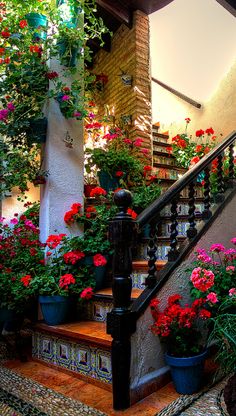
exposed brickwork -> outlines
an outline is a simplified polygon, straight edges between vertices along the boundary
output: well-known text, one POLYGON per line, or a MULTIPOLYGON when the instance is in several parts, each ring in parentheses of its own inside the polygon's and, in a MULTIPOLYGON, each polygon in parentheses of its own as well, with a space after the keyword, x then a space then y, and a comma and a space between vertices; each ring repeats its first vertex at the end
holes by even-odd
POLYGON ((130 137, 142 137, 144 140, 143 147, 151 148, 151 93, 150 70, 149 41, 149 17, 140 11, 135 11, 133 18, 133 26, 131 30, 126 25, 121 25, 117 32, 113 35, 111 53, 102 50, 95 56, 93 73, 98 74, 103 74, 108 75, 108 82, 105 86, 98 103, 99 105, 99 113, 104 115, 104 105, 109 105, 110 109, 114 108, 116 122, 119 122, 121 115, 132 115, 132 124, 130 127, 130 137), (124 86, 120 78, 121 70, 128 74, 133 76, 132 86, 124 86))

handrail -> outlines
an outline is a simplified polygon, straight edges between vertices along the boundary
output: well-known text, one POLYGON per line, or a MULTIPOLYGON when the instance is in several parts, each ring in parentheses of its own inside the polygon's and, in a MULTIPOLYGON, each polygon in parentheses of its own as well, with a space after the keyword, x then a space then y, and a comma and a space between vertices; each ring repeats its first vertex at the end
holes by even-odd
POLYGON ((205 169, 211 162, 221 154, 223 150, 224 150, 234 142, 236 138, 236 131, 233 131, 228 135, 224 141, 219 144, 206 155, 192 168, 188 171, 178 180, 162 195, 148 207, 138 216, 136 221, 141 228, 155 218, 157 212, 158 213, 172 200, 187 186, 197 177, 199 173, 205 169))
POLYGON ((112 285, 113 301, 113 310, 107 314, 107 333, 113 337, 111 353, 112 361, 113 396, 113 405, 115 410, 122 410, 130 406, 131 401, 130 372, 132 352, 131 343, 131 335, 136 331, 137 321, 149 306, 151 300, 164 285, 175 270, 194 247, 201 236, 208 228, 225 206, 236 193, 236 171, 234 163, 234 147, 236 140, 236 131, 233 131, 229 136, 187 172, 159 198, 139 215, 135 222, 127 212, 132 202, 132 194, 126 190, 120 190, 114 194, 114 201, 119 211, 109 225, 109 238, 114 247, 113 264, 113 281, 112 285), (132 281, 130 277, 132 272, 132 254, 131 247, 137 236, 137 228, 141 228, 148 223, 150 224, 150 236, 148 246, 148 275, 146 279, 146 287, 139 297, 131 303, 132 281), (159 225, 161 221, 161 211, 166 205, 170 206, 171 215, 170 238, 170 249, 168 253, 168 261, 162 270, 157 272, 156 263, 159 234, 159 225), (184 243, 178 244, 178 206, 181 196, 180 192, 187 187, 188 191, 188 218, 189 226, 184 243), (203 202, 204 209, 201 214, 201 221, 196 224, 196 211, 195 200, 197 177, 202 171, 204 175, 203 202), (210 176, 211 163, 217 159, 217 190, 215 201, 212 205, 212 197, 210 176), (224 149, 228 150, 227 156, 229 162, 227 179, 223 174, 224 149))
POLYGON ((162 87, 180 98, 185 101, 197 108, 201 108, 201 104, 192 99, 185 95, 186 94, 181 93, 173 88, 153 77, 152 76, 152 81, 156 83, 162 87))

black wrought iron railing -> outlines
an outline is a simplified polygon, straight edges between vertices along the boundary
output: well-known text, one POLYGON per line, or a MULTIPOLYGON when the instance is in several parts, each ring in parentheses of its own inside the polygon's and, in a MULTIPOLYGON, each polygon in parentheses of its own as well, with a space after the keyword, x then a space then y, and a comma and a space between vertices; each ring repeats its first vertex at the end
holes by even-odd
POLYGON ((119 209, 119 214, 111 221, 109 231, 110 239, 114 246, 112 292, 113 290, 113 308, 107 318, 107 332, 112 335, 112 366, 113 388, 113 405, 116 410, 124 409, 130 406, 130 386, 131 336, 136 330, 136 323, 138 319, 145 311, 154 295, 160 290, 176 267, 186 256, 223 208, 236 192, 236 176, 234 151, 236 138, 236 131, 233 131, 225 140, 216 147, 178 180, 162 195, 139 215, 136 222, 126 213, 132 201, 131 192, 124 190, 117 192, 113 198, 119 209), (146 288, 131 306, 131 297, 132 283, 131 279, 132 263, 131 247, 137 236, 137 230, 147 224, 151 224, 151 232, 148 247, 148 275, 146 281, 146 288), (156 266, 158 243, 158 232, 161 221, 161 212, 166 206, 170 206, 171 216, 170 249, 168 255, 168 261, 164 268, 158 272, 156 266), (186 239, 180 246, 178 240, 178 212, 177 207, 183 191, 187 189, 188 197, 188 218, 189 226, 186 239), (200 174, 204 175, 203 198, 204 208, 202 214, 202 219, 196 226, 195 209, 196 190, 199 185, 197 181, 200 174), (210 177, 213 160, 216 171, 216 179, 213 199, 210 177), (227 175, 223 170, 223 164, 227 157, 227 175))

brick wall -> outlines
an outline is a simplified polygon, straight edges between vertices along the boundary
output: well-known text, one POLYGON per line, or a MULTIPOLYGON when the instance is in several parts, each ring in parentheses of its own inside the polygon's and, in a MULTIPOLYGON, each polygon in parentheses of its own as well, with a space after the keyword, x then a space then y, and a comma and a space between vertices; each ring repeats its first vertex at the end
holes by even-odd
POLYGON ((118 124, 122 115, 132 115, 132 123, 129 127, 130 137, 139 137, 144 138, 143 147, 151 149, 151 93, 150 70, 149 41, 149 17, 140 11, 135 11, 133 18, 133 25, 131 30, 124 23, 113 36, 112 41, 111 53, 100 49, 94 60, 94 65, 93 72, 96 74, 104 74, 108 76, 108 81, 97 102, 99 106, 99 114, 104 115, 104 105, 108 105, 111 110, 114 106, 115 120, 118 124), (121 70, 133 77, 132 86, 125 86, 120 79, 121 70))

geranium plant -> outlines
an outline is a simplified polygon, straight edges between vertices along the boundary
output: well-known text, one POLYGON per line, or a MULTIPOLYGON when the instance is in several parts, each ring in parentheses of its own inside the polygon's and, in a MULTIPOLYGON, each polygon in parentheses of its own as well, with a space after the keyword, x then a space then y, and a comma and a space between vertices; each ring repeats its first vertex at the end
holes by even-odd
POLYGON ((109 128, 108 133, 101 135, 100 131, 101 131, 102 124, 96 122, 88 123, 85 127, 88 129, 98 129, 97 141, 104 139, 100 147, 87 148, 85 151, 88 156, 87 163, 91 169, 95 166, 99 172, 105 172, 112 177, 118 177, 121 185, 126 187, 129 186, 133 186, 137 184, 142 184, 143 174, 143 166, 146 164, 149 153, 147 149, 142 148, 143 139, 137 138, 133 140, 127 137, 127 134, 118 127, 114 126, 109 128))
POLYGON ((12 309, 18 312, 23 312, 34 295, 34 291, 30 285, 30 283, 34 276, 39 275, 44 271, 44 245, 39 242, 39 228, 32 222, 33 214, 29 220, 25 214, 19 216, 16 212, 15 217, 11 219, 9 225, 2 217, 0 224, 1 229, 0 240, 0 306, 8 309, 12 309))
POLYGON ((177 134, 176 136, 172 138, 172 144, 168 151, 176 157, 176 161, 178 165, 184 168, 188 168, 194 165, 215 146, 216 136, 213 134, 215 133, 212 127, 208 128, 204 131, 205 130, 200 129, 195 132, 195 138, 193 138, 191 134, 189 137, 187 130, 191 119, 187 118, 185 119, 186 123, 185 132, 181 134, 177 134))
POLYGON ((64 296, 75 295, 79 297, 83 292, 84 289, 93 287, 95 283, 93 278, 89 272, 89 266, 85 265, 82 261, 86 254, 79 250, 73 250, 71 239, 64 234, 52 234, 47 238, 46 245, 46 264, 43 273, 35 275, 30 283, 30 286, 34 292, 39 295, 49 296, 58 295, 64 296))
POLYGON ((203 307, 203 303, 202 300, 196 300, 190 305, 181 305, 182 296, 178 294, 174 294, 168 298, 167 305, 163 311, 160 311, 159 306, 160 301, 157 299, 153 299, 150 304, 152 316, 153 316, 154 322, 150 329, 155 335, 159 336, 160 340, 166 344, 168 354, 177 357, 188 357, 196 355, 202 352, 205 346, 205 342, 202 338, 199 324, 206 321, 211 317, 211 313, 203 307))
MULTIPOLYGON (((198 249, 196 255, 196 259, 190 278, 191 292, 192 298, 203 299, 207 305, 211 308, 214 314, 216 314, 219 307, 234 291, 236 286, 236 250, 234 247, 227 249, 221 244, 213 244, 210 248, 208 253, 205 249, 198 249)), ((236 243, 236 237, 230 241, 235 245, 236 243)))

